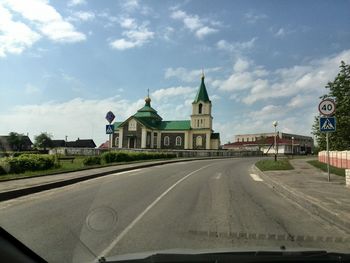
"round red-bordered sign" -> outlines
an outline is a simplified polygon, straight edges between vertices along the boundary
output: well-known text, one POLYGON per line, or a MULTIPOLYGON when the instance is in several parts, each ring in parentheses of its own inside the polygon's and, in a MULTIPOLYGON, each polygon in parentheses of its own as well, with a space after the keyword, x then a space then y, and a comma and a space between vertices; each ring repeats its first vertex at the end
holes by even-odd
POLYGON ((318 107, 319 111, 322 115, 329 116, 334 114, 335 112, 336 106, 335 102, 331 99, 325 99, 320 102, 318 107))

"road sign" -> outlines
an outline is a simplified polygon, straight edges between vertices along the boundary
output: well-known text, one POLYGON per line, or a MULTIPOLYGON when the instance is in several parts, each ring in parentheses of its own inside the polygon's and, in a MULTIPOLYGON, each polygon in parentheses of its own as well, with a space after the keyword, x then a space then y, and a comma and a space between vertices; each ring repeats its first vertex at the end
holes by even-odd
POLYGON ((107 111, 106 117, 105 117, 108 122, 111 123, 115 118, 115 114, 114 116, 113 112, 109 111, 108 113, 107 111))
POLYGON ((320 131, 323 132, 332 132, 336 131, 336 118, 334 117, 320 117, 319 122, 320 131))
POLYGON ((106 134, 113 134, 114 130, 114 125, 109 124, 111 125, 106 125, 106 134))
POLYGON ((334 101, 330 99, 323 99, 319 104, 319 111, 322 115, 329 116, 334 114, 336 106, 334 101))

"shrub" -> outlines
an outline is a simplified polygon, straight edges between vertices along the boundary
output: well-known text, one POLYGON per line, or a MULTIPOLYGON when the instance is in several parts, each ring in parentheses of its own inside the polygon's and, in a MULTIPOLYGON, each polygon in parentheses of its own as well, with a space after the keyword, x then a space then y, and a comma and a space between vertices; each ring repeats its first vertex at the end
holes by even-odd
POLYGON ((17 157, 12 157, 4 158, 3 163, 3 165, 9 167, 9 169, 8 173, 21 173, 27 171, 31 171, 46 170, 54 167, 55 165, 55 161, 54 156, 41 155, 35 154, 23 154, 17 157))
POLYGON ((102 154, 101 157, 105 163, 109 163, 116 162, 116 152, 106 152, 102 154))
POLYGON ((18 157, 22 155, 35 154, 40 154, 40 152, 38 151, 23 151, 19 152, 14 152, 8 153, 13 157, 18 157))
POLYGON ((97 156, 90 156, 92 157, 88 157, 83 160, 84 167, 85 166, 93 165, 97 165, 101 164, 101 157, 97 156))
POLYGON ((150 152, 125 152, 109 151, 111 152, 106 152, 102 154, 102 158, 105 163, 122 162, 136 161, 141 160, 158 159, 171 158, 175 158, 177 154, 169 153, 160 153, 154 152, 156 153, 150 152))

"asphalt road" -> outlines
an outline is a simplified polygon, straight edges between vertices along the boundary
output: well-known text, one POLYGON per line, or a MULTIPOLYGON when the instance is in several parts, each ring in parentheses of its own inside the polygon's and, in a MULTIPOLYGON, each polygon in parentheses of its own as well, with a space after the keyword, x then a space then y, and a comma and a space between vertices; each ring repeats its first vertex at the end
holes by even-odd
POLYGON ((256 158, 239 158, 222 160, 209 160, 170 164, 115 174, 83 182, 62 188, 31 195, 0 203, 0 225, 50 262, 82 262, 94 260, 94 256, 123 254, 144 251, 178 248, 192 249, 225 248, 240 250, 255 248, 278 248, 283 245, 289 248, 317 248, 347 251, 350 243, 340 242, 338 238, 348 237, 346 233, 333 226, 278 195, 258 176, 251 175, 250 169, 256 158))

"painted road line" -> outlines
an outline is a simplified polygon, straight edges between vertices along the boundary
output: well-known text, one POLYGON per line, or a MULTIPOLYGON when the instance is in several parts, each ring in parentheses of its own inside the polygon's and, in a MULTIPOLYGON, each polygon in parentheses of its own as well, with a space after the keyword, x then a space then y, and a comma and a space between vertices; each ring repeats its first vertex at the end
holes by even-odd
POLYGON ((217 173, 216 172, 215 177, 212 178, 218 180, 221 178, 222 173, 217 173))
POLYGON ((264 181, 260 178, 261 177, 256 174, 250 174, 250 176, 251 176, 253 180, 258 181, 264 181))
POLYGON ((111 175, 122 175, 123 174, 137 172, 143 170, 141 169, 135 169, 133 170, 126 171, 120 172, 118 172, 111 175))
POLYGON ((116 237, 105 250, 102 251, 98 257, 99 258, 104 257, 116 246, 118 242, 120 242, 125 235, 144 217, 146 213, 150 210, 164 197, 174 188, 183 181, 187 179, 189 177, 197 172, 206 168, 213 165, 214 164, 210 164, 202 167, 188 174, 176 182, 171 186, 164 192, 159 196, 144 210, 116 237))

